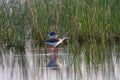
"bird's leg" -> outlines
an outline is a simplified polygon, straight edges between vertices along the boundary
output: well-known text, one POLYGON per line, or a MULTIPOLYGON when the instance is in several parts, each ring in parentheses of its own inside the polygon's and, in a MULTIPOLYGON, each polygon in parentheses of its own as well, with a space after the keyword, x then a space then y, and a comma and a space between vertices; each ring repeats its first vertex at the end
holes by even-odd
POLYGON ((55 61, 57 59, 56 52, 56 47, 54 47, 54 55, 55 61))

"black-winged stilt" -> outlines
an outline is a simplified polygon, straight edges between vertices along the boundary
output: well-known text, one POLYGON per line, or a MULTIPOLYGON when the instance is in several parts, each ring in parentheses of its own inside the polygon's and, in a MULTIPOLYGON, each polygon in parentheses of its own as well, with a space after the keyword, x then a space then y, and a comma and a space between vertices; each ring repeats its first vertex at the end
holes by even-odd
POLYGON ((55 53, 57 49, 56 47, 60 44, 65 40, 67 39, 67 37, 63 37, 61 38, 54 38, 44 41, 44 43, 53 47, 54 49, 54 57, 56 61, 56 53, 55 53))

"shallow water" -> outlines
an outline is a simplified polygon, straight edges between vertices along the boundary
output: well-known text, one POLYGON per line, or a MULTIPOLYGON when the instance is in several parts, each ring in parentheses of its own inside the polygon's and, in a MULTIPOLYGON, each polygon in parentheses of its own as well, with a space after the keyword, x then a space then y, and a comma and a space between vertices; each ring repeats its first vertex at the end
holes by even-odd
MULTIPOLYGON (((16 55, 17 52, 13 49, 7 51, 3 51, 2 49, 2 54, 0 60, 0 80, 120 80, 120 64, 119 55, 118 57, 119 52, 116 52, 113 46, 112 50, 111 55, 106 53, 106 55, 108 59, 105 59, 104 62, 100 63, 93 64, 91 59, 90 63, 87 63, 86 60, 86 55, 84 50, 81 50, 81 54, 74 57, 71 53, 65 53, 62 49, 59 51, 57 53, 63 66, 62 68, 58 70, 54 70, 50 68, 47 68, 46 65, 48 64, 48 60, 49 56, 53 55, 52 51, 48 53, 44 53, 44 49, 30 49, 32 48, 26 49, 25 54, 16 55)), ((17 53, 21 53, 23 52, 19 52, 17 53)), ((91 56, 90 58, 92 59, 91 56)))

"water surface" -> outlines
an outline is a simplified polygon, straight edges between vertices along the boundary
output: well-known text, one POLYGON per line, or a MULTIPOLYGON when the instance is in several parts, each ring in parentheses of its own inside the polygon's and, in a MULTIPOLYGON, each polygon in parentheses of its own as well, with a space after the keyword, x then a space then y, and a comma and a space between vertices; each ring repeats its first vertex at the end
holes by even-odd
POLYGON ((48 58, 54 54, 52 53, 54 52, 50 51, 46 53, 44 49, 45 48, 37 49, 38 48, 34 49, 28 48, 24 51, 26 52, 18 51, 14 50, 16 49, 2 50, 1 49, 0 64, 0 80, 120 80, 120 66, 119 51, 117 50, 118 46, 114 45, 115 46, 110 47, 103 56, 105 56, 105 57, 102 61, 95 59, 96 58, 90 55, 93 53, 89 54, 89 59, 88 57, 88 53, 86 57, 86 50, 83 48, 79 50, 80 54, 75 56, 71 53, 73 52, 65 51, 61 48, 60 49, 57 53, 60 59, 60 61, 63 66, 60 70, 54 70, 50 68, 46 67, 46 66, 48 63, 48 58))

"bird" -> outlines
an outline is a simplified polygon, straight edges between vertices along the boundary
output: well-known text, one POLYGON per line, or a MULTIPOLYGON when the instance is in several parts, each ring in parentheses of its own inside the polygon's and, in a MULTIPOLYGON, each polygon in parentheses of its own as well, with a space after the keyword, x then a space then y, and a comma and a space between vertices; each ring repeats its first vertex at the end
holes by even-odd
POLYGON ((63 38, 54 38, 47 40, 44 41, 44 43, 50 46, 55 47, 56 47, 60 44, 65 40, 69 38, 66 37, 61 37, 63 38))
POLYGON ((58 38, 58 34, 55 32, 47 32, 47 36, 51 39, 58 38))
MULTIPOLYGON (((54 32, 47 32, 47 36, 51 39, 58 38, 58 33, 54 32)), ((48 47, 48 51, 49 51, 51 47, 48 47)))
POLYGON ((44 41, 44 43, 48 45, 53 47, 54 49, 54 55, 55 61, 57 59, 56 54, 56 52, 57 48, 55 48, 65 40, 69 38, 65 37, 61 37, 63 38, 54 38, 47 40, 44 41))
POLYGON ((66 37, 61 37, 63 38, 54 38, 47 40, 44 41, 44 43, 53 47, 56 47, 65 40, 69 38, 66 37))

